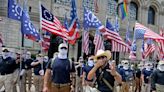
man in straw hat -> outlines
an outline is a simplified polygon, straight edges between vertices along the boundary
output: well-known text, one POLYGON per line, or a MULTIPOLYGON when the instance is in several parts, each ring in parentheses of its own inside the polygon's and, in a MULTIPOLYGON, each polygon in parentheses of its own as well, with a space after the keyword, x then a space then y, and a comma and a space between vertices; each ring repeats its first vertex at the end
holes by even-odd
POLYGON ((162 60, 160 61, 159 62, 157 68, 153 73, 151 79, 151 84, 152 92, 164 92, 164 61, 162 60))
POLYGON ((116 71, 115 64, 111 61, 108 60, 111 58, 111 53, 110 51, 98 50, 94 58, 94 59, 96 62, 96 63, 92 69, 89 73, 88 75, 88 79, 91 80, 94 76, 96 73, 97 82, 98 86, 98 90, 102 92, 113 92, 115 79, 118 83, 121 83, 122 81, 122 79, 118 72, 116 71))

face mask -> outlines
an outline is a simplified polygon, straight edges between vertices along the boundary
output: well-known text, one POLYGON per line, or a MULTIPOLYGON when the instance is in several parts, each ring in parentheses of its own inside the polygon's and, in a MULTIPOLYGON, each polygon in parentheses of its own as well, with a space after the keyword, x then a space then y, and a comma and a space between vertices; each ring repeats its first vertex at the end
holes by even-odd
POLYGON ((159 65, 159 68, 158 69, 163 72, 164 72, 164 66, 159 65))
POLYGON ((92 60, 88 60, 88 64, 89 66, 93 66, 94 65, 94 61, 92 60))
POLYGON ((26 59, 30 59, 31 57, 32 56, 27 54, 26 57, 26 59))
POLYGON ((8 52, 3 52, 3 56, 2 54, 3 58, 4 59, 5 59, 9 57, 10 55, 10 53, 8 52))
POLYGON ((44 58, 43 60, 44 62, 48 62, 48 58, 44 58))
POLYGON ((129 66, 130 65, 127 64, 123 65, 123 69, 127 70, 128 68, 129 70, 129 66))
POLYGON ((65 49, 61 49, 60 48, 59 53, 63 55, 67 55, 67 50, 65 49))
POLYGON ((151 66, 147 66, 145 67, 147 71, 150 71, 151 70, 151 66))

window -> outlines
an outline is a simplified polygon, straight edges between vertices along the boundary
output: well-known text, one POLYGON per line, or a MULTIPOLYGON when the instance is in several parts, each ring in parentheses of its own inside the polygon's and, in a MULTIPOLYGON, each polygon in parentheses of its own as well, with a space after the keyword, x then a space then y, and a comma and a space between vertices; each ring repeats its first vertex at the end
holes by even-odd
POLYGON ((94 0, 83 0, 83 3, 84 7, 85 7, 94 12, 95 12, 94 0))
POLYGON ((138 7, 136 3, 132 2, 130 3, 129 12, 129 16, 130 20, 137 20, 138 18, 138 7))
POLYGON ((106 13, 109 15, 116 15, 116 14, 117 10, 116 12, 117 5, 116 7, 117 4, 115 0, 108 0, 107 7, 108 12, 106 13))
POLYGON ((32 10, 32 7, 30 5, 29 7, 29 12, 33 11, 32 10))
POLYGON ((151 7, 149 7, 148 14, 148 24, 153 24, 154 26, 155 22, 155 10, 151 7))
POLYGON ((63 5, 70 6, 70 4, 71 0, 54 0, 54 3, 63 5))

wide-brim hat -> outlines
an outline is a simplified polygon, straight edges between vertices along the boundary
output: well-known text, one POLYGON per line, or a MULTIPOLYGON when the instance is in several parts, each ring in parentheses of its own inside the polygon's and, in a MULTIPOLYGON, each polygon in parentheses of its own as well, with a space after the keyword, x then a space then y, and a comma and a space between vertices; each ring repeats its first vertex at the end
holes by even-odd
POLYGON ((164 64, 164 60, 160 60, 158 64, 161 65, 163 65, 164 64))
POLYGON ((103 51, 105 50, 98 50, 95 56, 94 55, 94 60, 97 61, 97 58, 101 56, 106 56, 108 60, 111 58, 111 52, 109 50, 103 51))

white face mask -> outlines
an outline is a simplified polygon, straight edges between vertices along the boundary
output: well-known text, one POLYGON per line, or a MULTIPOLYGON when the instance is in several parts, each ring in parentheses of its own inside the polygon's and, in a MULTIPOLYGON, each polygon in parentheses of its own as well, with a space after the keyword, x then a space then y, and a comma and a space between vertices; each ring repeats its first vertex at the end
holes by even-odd
POLYGON ((92 60, 88 60, 88 65, 90 66, 94 66, 94 61, 92 60))
POLYGON ((123 67, 123 69, 127 70, 128 68, 129 70, 129 65, 128 64, 124 64, 123 67))
POLYGON ((32 56, 28 54, 27 53, 25 58, 28 59, 32 58, 30 57, 32 56))
POLYGON ((43 60, 44 62, 48 62, 48 57, 44 57, 43 60))
POLYGON ((9 57, 10 55, 10 53, 8 52, 3 52, 2 57, 3 55, 3 59, 5 59, 9 57))
POLYGON ((164 72, 164 66, 162 65, 163 66, 159 65, 158 68, 160 71, 164 72))
POLYGON ((61 49, 60 48, 59 53, 63 55, 67 55, 67 50, 65 49, 61 49))
POLYGON ((150 71, 152 67, 153 66, 147 66, 145 67, 147 71, 150 71))

